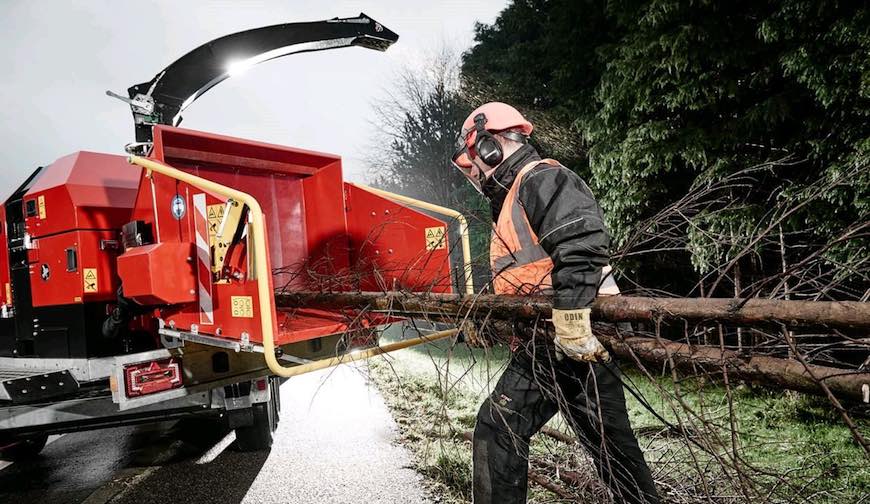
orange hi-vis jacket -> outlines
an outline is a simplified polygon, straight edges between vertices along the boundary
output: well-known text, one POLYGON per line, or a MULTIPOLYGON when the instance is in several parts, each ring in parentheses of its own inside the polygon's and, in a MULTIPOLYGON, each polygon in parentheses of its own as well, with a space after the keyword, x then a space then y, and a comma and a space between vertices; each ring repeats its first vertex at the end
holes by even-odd
MULTIPOLYGON (((520 186, 525 175, 541 163, 559 166, 557 161, 550 159, 532 161, 524 166, 518 173, 506 196, 493 230, 490 248, 490 258, 493 277, 493 289, 496 294, 531 295, 553 293, 551 274, 554 265, 552 260, 540 244, 538 237, 532 228, 518 196, 520 186)), ((613 295, 620 294, 609 265, 602 269, 602 281, 599 286, 598 295, 613 295)))

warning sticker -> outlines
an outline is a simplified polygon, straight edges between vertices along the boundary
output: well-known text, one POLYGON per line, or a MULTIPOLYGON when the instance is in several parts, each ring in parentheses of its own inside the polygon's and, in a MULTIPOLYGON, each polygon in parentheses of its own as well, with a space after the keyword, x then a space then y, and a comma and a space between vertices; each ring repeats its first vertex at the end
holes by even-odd
POLYGON ((83 268, 83 291, 87 293, 98 292, 98 283, 97 268, 83 268))
POLYGON ((231 313, 232 317, 241 318, 253 318, 253 305, 251 296, 231 296, 231 313))
POLYGON ((44 195, 41 195, 37 197, 38 215, 40 219, 46 219, 45 199, 44 195))
POLYGON ((425 228, 426 248, 427 250, 446 249, 445 227, 441 226, 437 227, 431 227, 425 228))
MULTIPOLYGON (((225 205, 221 203, 206 206, 206 214, 208 222, 208 230, 209 242, 212 252, 212 271, 216 273, 219 272, 222 266, 226 252, 226 249, 217 246, 216 234, 224 217, 225 205)), ((229 283, 225 279, 216 283, 229 283)))
POLYGON ((222 203, 218 204, 208 205, 206 210, 209 232, 209 236, 211 237, 215 236, 224 215, 225 205, 222 203))

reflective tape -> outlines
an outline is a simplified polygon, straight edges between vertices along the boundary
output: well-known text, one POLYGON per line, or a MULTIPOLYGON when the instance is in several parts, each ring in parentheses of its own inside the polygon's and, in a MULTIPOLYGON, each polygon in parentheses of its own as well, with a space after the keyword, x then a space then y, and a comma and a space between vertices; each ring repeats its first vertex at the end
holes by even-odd
POLYGON ((200 324, 209 325, 214 323, 212 291, 211 250, 209 238, 209 225, 206 212, 206 197, 204 193, 193 195, 197 258, 198 299, 200 311, 200 324))

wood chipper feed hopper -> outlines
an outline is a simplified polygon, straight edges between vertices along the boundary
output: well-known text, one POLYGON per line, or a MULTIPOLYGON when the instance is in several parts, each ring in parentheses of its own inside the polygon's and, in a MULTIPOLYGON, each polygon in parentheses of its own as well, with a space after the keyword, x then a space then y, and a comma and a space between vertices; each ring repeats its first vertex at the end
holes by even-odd
POLYGON ((178 129, 183 111, 198 97, 239 70, 286 55, 348 47, 385 51, 399 36, 363 13, 353 18, 275 25, 224 36, 194 49, 145 82, 129 87, 128 97, 107 93, 128 103, 134 116, 137 142, 128 146, 132 163, 145 168, 131 222, 123 229, 125 252, 117 260, 125 296, 144 306, 160 306, 158 315, 164 347, 181 340, 263 352, 270 371, 283 376, 290 374, 277 360, 301 363, 376 342, 355 340, 347 331, 390 321, 386 318, 306 309, 283 311, 274 308, 273 293, 299 289, 364 290, 404 289, 435 292, 472 291, 466 221, 457 212, 343 182, 339 156, 178 129))
MULTIPOLYGON (((123 229, 124 252, 116 260, 124 296, 143 306, 155 306, 163 340, 184 340, 242 350, 263 351, 270 370, 276 374, 289 374, 278 361, 304 362, 312 356, 336 355, 335 339, 322 339, 345 334, 352 319, 356 326, 390 322, 384 318, 359 318, 353 313, 308 309, 276 310, 273 298, 275 290, 374 290, 393 289, 445 293, 469 289, 467 238, 464 249, 465 264, 451 264, 451 225, 456 213, 343 181, 339 156, 164 126, 154 126, 153 150, 149 158, 131 157, 131 162, 144 168, 131 221, 123 229)), ((340 343, 345 350, 377 343, 345 340, 340 343)), ((465 233, 464 221, 453 226, 465 233)))

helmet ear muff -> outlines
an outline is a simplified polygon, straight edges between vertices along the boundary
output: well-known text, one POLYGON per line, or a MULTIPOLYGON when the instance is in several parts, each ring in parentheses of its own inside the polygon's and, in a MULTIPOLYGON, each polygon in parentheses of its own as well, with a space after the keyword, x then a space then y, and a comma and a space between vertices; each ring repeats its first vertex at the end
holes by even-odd
POLYGON ((484 128, 487 121, 485 114, 481 113, 474 117, 476 135, 474 147, 478 157, 488 166, 493 167, 501 163, 503 159, 503 151, 501 145, 492 133, 491 133, 484 128))

